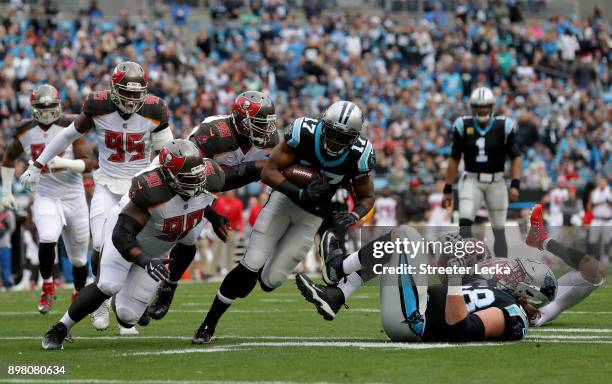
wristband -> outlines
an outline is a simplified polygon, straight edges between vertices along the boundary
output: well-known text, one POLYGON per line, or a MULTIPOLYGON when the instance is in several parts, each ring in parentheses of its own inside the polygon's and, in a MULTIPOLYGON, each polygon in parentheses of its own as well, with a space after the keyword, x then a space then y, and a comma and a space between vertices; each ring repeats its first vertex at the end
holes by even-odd
POLYGON ((516 179, 512 179, 510 184, 510 188, 517 188, 515 189, 520 190, 520 180, 516 179))
POLYGON ((445 184, 444 187, 443 192, 444 194, 448 194, 453 192, 453 186, 450 184, 445 184))
POLYGON ((277 190, 283 193, 289 197, 295 200, 300 200, 300 197, 302 190, 297 186, 288 180, 286 179, 278 186, 277 190))
POLYGON ((447 291, 447 296, 463 296, 463 292, 462 287, 461 285, 449 285, 447 291))
POLYGON ((354 208, 352 212, 349 213, 354 214, 358 221, 365 216, 366 216, 371 209, 362 204, 357 204, 354 208))

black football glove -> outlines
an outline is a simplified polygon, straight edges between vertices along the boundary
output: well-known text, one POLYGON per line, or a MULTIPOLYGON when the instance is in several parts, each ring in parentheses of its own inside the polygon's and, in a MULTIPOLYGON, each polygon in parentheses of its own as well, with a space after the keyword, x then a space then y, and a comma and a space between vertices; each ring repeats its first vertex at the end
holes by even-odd
POLYGON ((230 228, 229 224, 229 220, 224 216, 218 213, 213 209, 209 205, 205 211, 204 217, 210 222, 217 237, 224 242, 226 242, 228 237, 230 228))
POLYGON ((154 281, 159 282, 161 281, 164 282, 168 281, 170 277, 170 271, 164 266, 174 260, 171 258, 150 258, 144 255, 139 258, 138 266, 139 265, 145 269, 145 270, 154 281))
POLYGON ((310 182, 306 187, 301 189, 299 195, 299 199, 302 201, 317 201, 322 199, 329 190, 330 188, 329 184, 325 176, 321 175, 316 179, 310 182))
POLYGON ((354 225, 359 221, 359 217, 355 213, 344 210, 340 210, 332 212, 332 218, 334 225, 339 227, 348 228, 354 225))

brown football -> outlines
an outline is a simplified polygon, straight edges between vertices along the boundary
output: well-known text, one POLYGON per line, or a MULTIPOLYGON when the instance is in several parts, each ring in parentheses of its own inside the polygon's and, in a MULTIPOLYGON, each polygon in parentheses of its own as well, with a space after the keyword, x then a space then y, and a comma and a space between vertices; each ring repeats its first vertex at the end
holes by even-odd
POLYGON ((300 187, 304 187, 310 183, 313 180, 317 178, 319 174, 317 170, 314 168, 298 164, 294 164, 286 168, 282 171, 283 175, 291 182, 300 187))

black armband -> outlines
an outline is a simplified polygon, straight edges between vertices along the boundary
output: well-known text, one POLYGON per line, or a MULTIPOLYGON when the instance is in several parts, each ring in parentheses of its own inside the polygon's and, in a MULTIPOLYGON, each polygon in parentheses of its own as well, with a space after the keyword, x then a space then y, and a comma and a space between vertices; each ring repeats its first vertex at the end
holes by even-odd
POLYGON ((294 200, 299 201, 300 199, 301 189, 297 186, 288 180, 286 179, 278 186, 277 190, 283 193, 290 198, 294 200))
POLYGON ((368 213, 371 209, 371 207, 367 207, 367 206, 361 203, 355 205, 352 211, 354 214, 358 215, 358 219, 361 219, 368 214, 368 213))
POLYGON ((515 189, 520 190, 520 180, 518 179, 512 179, 510 184, 510 188, 517 188, 515 189))
MULTIPOLYGON (((143 228, 144 226, 130 216, 125 214, 121 213, 113 230, 112 237, 113 244, 117 250, 127 261, 136 263, 140 265, 140 262, 144 262, 146 260, 135 260, 133 256, 130 255, 130 251, 134 248, 139 247, 136 237, 143 228)), ((144 257, 144 254, 139 255, 144 257)))
POLYGON ((257 169, 255 161, 250 161, 248 162, 244 162, 234 166, 224 167, 225 177, 225 182, 222 191, 225 191, 239 188, 250 183, 260 180, 262 171, 257 169))
POLYGON ((445 184, 443 189, 443 193, 446 194, 452 193, 453 192, 453 188, 452 184, 445 184))
POLYGON ((446 341, 464 342, 475 341, 481 341, 485 339, 485 331, 483 322, 476 314, 470 314, 461 321, 448 327, 450 332, 448 332, 450 340, 446 341))

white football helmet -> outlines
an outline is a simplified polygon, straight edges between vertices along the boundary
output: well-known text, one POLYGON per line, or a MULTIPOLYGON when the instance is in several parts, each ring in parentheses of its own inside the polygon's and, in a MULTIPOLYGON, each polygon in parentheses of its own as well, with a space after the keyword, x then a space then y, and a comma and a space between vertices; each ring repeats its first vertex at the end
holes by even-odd
POLYGON ((524 296, 529 304, 536 308, 540 308, 554 300, 557 291, 558 285, 557 279, 551 269, 542 262, 529 259, 518 259, 494 258, 478 264, 481 266, 491 266, 496 264, 503 268, 507 267, 510 273, 497 274, 493 276, 481 276, 487 279, 494 279, 496 282, 496 287, 506 291, 516 296, 524 296))
POLYGON ((471 112, 473 116, 478 122, 479 124, 486 125, 493 116, 493 112, 496 101, 495 97, 491 89, 484 87, 479 87, 472 92, 470 98, 470 102, 471 112))

